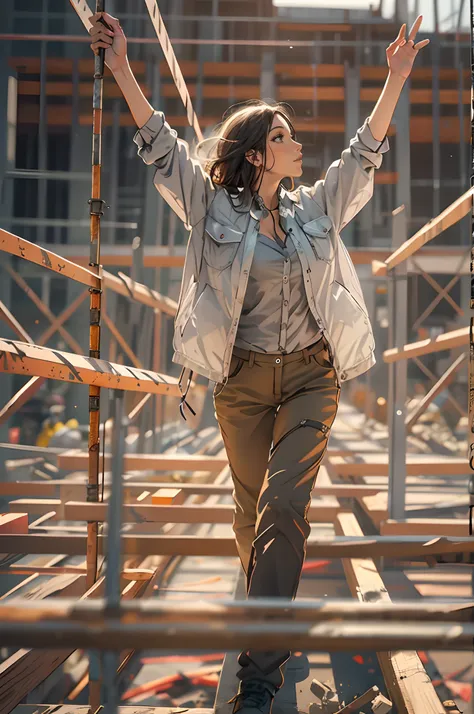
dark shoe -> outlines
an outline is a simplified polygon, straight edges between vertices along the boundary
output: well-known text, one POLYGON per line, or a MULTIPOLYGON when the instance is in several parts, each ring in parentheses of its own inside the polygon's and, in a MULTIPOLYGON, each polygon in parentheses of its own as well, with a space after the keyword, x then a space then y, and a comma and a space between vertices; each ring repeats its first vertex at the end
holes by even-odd
POLYGON ((262 680, 254 679, 249 679, 240 681, 238 692, 228 703, 235 702, 232 714, 263 714, 271 714, 272 705, 275 694, 277 690, 273 685, 262 680))

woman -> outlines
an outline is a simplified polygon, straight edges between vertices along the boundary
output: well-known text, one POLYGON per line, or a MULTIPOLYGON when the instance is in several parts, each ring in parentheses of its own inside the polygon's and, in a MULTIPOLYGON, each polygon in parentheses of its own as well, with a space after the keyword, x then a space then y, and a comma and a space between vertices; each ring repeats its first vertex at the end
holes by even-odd
MULTIPOLYGON (((405 24, 387 50, 388 78, 375 108, 339 160, 331 165, 324 180, 289 191, 281 184, 284 178, 298 179, 302 173, 302 145, 297 141, 288 105, 257 101, 230 108, 214 138, 215 152, 202 163, 189 155, 189 148, 166 123, 163 113, 153 109, 141 91, 127 61, 126 39, 118 20, 105 13, 92 17, 92 49, 106 48, 105 60, 120 87, 139 129, 134 138, 143 161, 156 167, 155 186, 191 232, 188 243, 174 331, 174 361, 216 383, 213 400, 233 479, 235 508, 233 525, 239 556, 247 578, 247 597, 296 597, 310 527, 306 517, 312 492, 338 406, 341 383, 367 371, 375 362, 373 336, 359 281, 339 233, 372 197, 375 168, 379 168, 388 146, 386 135, 402 87, 411 70, 415 56, 428 40, 413 44, 423 17, 418 17, 405 40, 405 24)), ((282 686, 289 651, 265 652, 251 649, 239 654, 239 688, 233 711, 242 714, 269 714, 276 691, 282 686)))

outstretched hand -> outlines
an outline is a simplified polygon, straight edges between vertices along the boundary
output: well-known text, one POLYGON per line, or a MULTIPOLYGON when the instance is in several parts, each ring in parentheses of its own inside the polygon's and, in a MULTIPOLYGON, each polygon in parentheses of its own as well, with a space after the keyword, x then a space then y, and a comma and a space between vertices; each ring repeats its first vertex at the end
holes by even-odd
POLYGON ((387 61, 389 68, 392 73, 400 76, 406 79, 410 75, 414 61, 419 50, 429 44, 430 40, 426 39, 415 44, 414 40, 422 22, 423 16, 419 15, 415 21, 411 29, 407 41, 405 37, 406 27, 406 22, 401 27, 398 36, 389 46, 386 51, 387 61))

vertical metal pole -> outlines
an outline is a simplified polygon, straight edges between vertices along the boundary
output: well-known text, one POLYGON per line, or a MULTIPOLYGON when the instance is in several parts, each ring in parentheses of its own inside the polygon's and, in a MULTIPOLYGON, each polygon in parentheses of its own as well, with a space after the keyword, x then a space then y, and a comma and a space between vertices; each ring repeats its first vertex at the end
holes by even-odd
MULTIPOLYGON (((100 197, 101 189, 101 150, 102 128, 102 104, 104 61, 104 48, 101 48, 95 58, 93 92, 93 130, 92 153, 92 187, 90 205, 90 265, 93 271, 100 275, 100 219, 103 214, 103 201, 100 197)), ((100 417, 100 387, 91 385, 89 389, 89 436, 88 449, 89 453, 87 495, 87 501, 98 502, 99 451, 100 443, 99 431, 100 417)), ((90 288, 90 316, 89 357, 100 359, 100 325, 101 289, 90 288)), ((87 522, 87 589, 93 585, 97 577, 97 546, 98 522, 87 522)), ((104 12, 104 0, 96 0, 96 12, 104 12)))
MULTIPOLYGON (((38 169, 41 171, 47 169, 47 146, 48 142, 47 123, 47 97, 46 92, 47 70, 46 55, 47 57, 47 43, 43 40, 41 41, 40 70, 39 122, 38 131, 38 169)), ((47 215, 46 205, 47 199, 47 183, 46 179, 42 178, 38 180, 38 218, 45 218, 47 215)), ((42 13, 41 26, 41 31, 43 35, 47 33, 48 27, 48 13, 46 0, 43 0, 41 9, 42 13)), ((37 241, 42 244, 45 240, 47 228, 40 220, 37 230, 37 241)))
MULTIPOLYGON (((469 465, 471 469, 471 473, 468 487, 470 496, 469 515, 469 535, 473 534, 474 485, 474 318, 473 314, 474 306, 474 200, 471 214, 471 250, 470 273, 471 281, 470 304, 471 315, 470 320, 470 326, 469 377, 469 391, 468 410, 469 436, 469 465)), ((471 68, 471 157, 470 188, 474 187, 474 0, 470 0, 471 36, 470 52, 471 68)), ((474 593, 474 570, 472 576, 472 587, 474 593)))
MULTIPOLYGON (((388 513, 390 519, 403 519, 405 514, 406 464, 406 442, 405 407, 407 388, 407 360, 403 359, 389 365, 388 415, 389 423, 389 472, 388 495, 388 513)), ((389 313, 390 317, 389 332, 389 347, 403 347, 407 341, 407 272, 406 263, 404 262, 394 268, 389 278, 389 313)), ((392 249, 396 250, 407 239, 407 225, 404 205, 392 212, 392 249)))
MULTIPOLYGON (((113 423, 111 485, 109 500, 107 531, 107 565, 105 583, 105 590, 106 612, 112 616, 120 604, 121 542, 122 509, 123 505, 123 468, 125 448, 125 436, 127 424, 124 418, 124 391, 116 390, 113 395, 113 423)), ((119 689, 116 680, 120 654, 118 651, 105 651, 103 657, 103 678, 105 709, 104 714, 117 714, 120 701, 119 689)))
POLYGON ((440 144, 440 82, 439 78, 440 66, 439 17, 437 0, 433 0, 433 7, 435 22, 435 31, 431 48, 432 58, 432 137, 433 163, 433 215, 438 216, 441 211, 440 198, 441 167, 440 144))

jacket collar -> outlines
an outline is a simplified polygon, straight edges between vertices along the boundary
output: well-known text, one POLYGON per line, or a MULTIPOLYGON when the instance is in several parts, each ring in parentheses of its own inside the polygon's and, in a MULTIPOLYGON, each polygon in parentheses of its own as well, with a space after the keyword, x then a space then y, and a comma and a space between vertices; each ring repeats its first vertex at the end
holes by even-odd
MULTIPOLYGON (((286 218, 289 216, 293 218, 295 213, 295 207, 302 209, 303 207, 298 199, 298 195, 295 190, 291 192, 282 187, 280 192, 279 201, 279 212, 282 217, 286 218)), ((251 199, 250 202, 242 206, 242 210, 249 210, 250 214, 254 220, 261 221, 263 210, 255 199, 251 199)), ((224 189, 229 197, 230 195, 226 188, 224 189)), ((241 192, 243 189, 239 187, 238 191, 241 192)), ((232 194, 235 196, 238 194, 232 194)))

